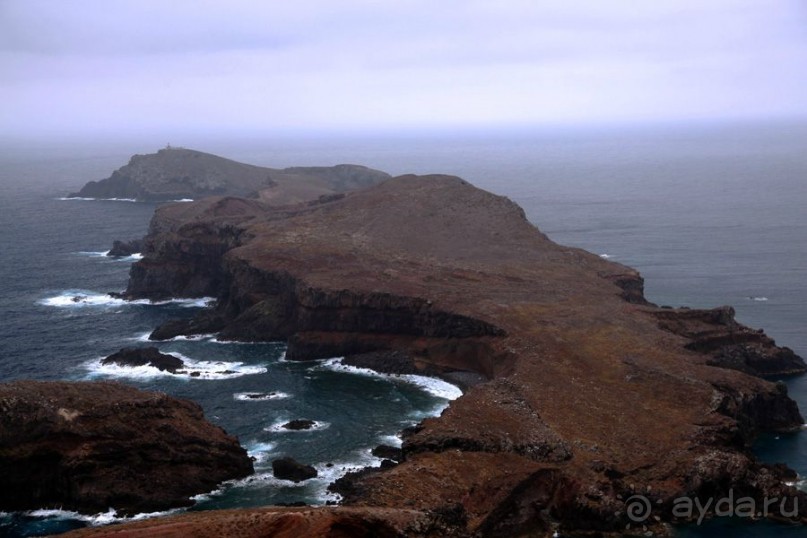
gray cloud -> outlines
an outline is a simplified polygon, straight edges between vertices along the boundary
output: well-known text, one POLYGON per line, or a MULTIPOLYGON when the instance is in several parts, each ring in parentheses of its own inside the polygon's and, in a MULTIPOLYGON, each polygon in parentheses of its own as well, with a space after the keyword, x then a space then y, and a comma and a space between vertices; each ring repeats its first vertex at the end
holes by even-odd
POLYGON ((807 43, 804 9, 799 0, 659 0, 652 2, 579 0, 428 1, 423 0, 255 2, 116 0, 108 1, 0 0, 0 128, 28 132, 204 130, 428 127, 768 116, 802 116, 807 114, 807 99, 804 95, 807 43))

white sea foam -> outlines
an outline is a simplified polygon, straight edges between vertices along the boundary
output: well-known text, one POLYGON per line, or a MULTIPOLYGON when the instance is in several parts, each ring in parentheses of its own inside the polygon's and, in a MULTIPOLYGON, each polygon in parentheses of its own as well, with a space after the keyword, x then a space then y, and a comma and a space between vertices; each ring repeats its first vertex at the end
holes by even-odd
POLYGON ((416 385, 436 397, 448 400, 453 400, 462 395, 462 391, 456 386, 440 379, 424 376, 408 374, 388 374, 380 373, 370 369, 348 366, 341 363, 342 358, 335 358, 327 360, 314 368, 325 368, 336 371, 383 378, 393 381, 401 381, 416 385))
POLYGON ((599 256, 604 259, 609 259, 613 257, 612 255, 603 253, 604 254, 600 254, 599 256))
POLYGON ((256 464, 260 464, 265 463, 276 446, 274 443, 266 442, 255 442, 245 447, 249 456, 254 459, 256 464))
POLYGON ((401 447, 403 443, 402 438, 398 435, 384 435, 386 436, 381 436, 380 440, 382 444, 395 447, 401 447))
POLYGON ((233 396, 235 400, 244 401, 264 401, 286 399, 290 397, 289 393, 275 391, 265 393, 259 392, 247 392, 235 393, 233 396))
POLYGON ((126 256, 109 256, 110 250, 105 251, 80 251, 76 254, 93 258, 101 258, 109 260, 107 261, 120 262, 131 262, 143 259, 142 253, 136 253, 126 256))
POLYGON ((161 340, 163 342, 186 341, 207 341, 211 340, 215 337, 215 333, 209 333, 207 334, 181 335, 176 336, 169 339, 161 340))
POLYGON ((767 297, 763 296, 749 296, 748 299, 755 301, 764 302, 769 300, 767 297))
POLYGON ((103 294, 86 290, 74 289, 65 291, 58 295, 42 299, 38 303, 46 306, 61 307, 104 307, 132 305, 152 305, 156 306, 172 304, 183 307, 204 307, 216 300, 210 297, 196 298, 177 298, 160 301, 151 301, 147 299, 127 300, 107 294, 103 294))
POLYGON ((321 421, 312 421, 315 423, 309 428, 296 430, 282 427, 291 420, 281 420, 268 427, 264 428, 265 431, 283 433, 303 433, 327 429, 330 425, 330 423, 321 421))
POLYGON ((82 197, 61 197, 57 200, 68 201, 107 201, 130 202, 138 202, 138 199, 126 198, 104 198, 82 197))
POLYGON ((66 510, 52 509, 42 509, 25 512, 25 514, 31 517, 47 519, 68 520, 76 520, 85 522, 92 526, 99 526, 129 521, 135 521, 168 515, 182 511, 181 508, 158 512, 136 514, 130 517, 118 516, 115 509, 110 508, 107 512, 100 513, 92 515, 88 515, 66 510))
POLYGON ((113 257, 114 261, 126 262, 133 261, 138 261, 144 258, 143 253, 137 252, 128 256, 120 257, 113 257))
POLYGON ((83 290, 68 290, 59 295, 40 300, 39 304, 47 306, 62 307, 113 306, 127 305, 127 301, 107 294, 101 294, 94 292, 83 290))
POLYGON ((194 200, 195 199, 187 198, 184 198, 180 199, 172 200, 172 202, 193 202, 194 200))
POLYGON ((123 366, 116 364, 102 364, 102 358, 95 359, 85 364, 90 377, 107 377, 137 379, 149 379, 157 377, 174 377, 186 379, 215 380, 230 379, 247 375, 261 374, 267 372, 267 367, 256 365, 247 365, 241 362, 209 361, 196 360, 176 352, 169 353, 179 358, 184 362, 184 366, 173 374, 167 371, 162 371, 155 367, 147 365, 139 366, 123 366))

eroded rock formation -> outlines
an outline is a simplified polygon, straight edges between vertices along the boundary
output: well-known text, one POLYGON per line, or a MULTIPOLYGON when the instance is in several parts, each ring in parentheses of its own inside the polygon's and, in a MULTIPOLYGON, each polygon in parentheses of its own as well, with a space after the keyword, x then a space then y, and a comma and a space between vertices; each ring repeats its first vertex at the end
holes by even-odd
POLYGON ((499 536, 565 531, 622 532, 630 522, 625 501, 640 490, 648 496, 655 512, 643 523, 659 533, 674 516, 670 510, 672 498, 727 493, 732 487, 758 499, 767 494, 799 497, 803 509, 793 519, 806 520, 807 496, 784 484, 781 469, 757 463, 749 448, 759 431, 794 431, 804 420, 783 386, 751 374, 779 375, 803 372, 805 363, 765 336, 735 322, 730 310, 702 311, 664 310, 646 302, 642 293, 642 279, 636 271, 578 249, 556 245, 529 223, 518 205, 449 176, 404 176, 345 196, 278 208, 257 201, 223 198, 158 208, 145 242, 144 259, 133 266, 127 295, 133 298, 215 295, 217 306, 191 321, 156 330, 152 337, 216 330, 222 339, 287 340, 290 360, 362 354, 362 361, 404 365, 406 371, 473 379, 466 393, 439 417, 429 419, 405 435, 400 464, 344 478, 339 489, 348 504, 368 509, 403 509, 425 514, 451 514, 455 532, 499 536))

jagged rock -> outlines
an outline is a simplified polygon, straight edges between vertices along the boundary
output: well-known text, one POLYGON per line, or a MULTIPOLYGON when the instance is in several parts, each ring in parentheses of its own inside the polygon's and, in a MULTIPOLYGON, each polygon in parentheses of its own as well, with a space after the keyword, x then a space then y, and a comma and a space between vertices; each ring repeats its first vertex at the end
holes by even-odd
POLYGON ((211 491, 222 481, 243 477, 253 473, 252 462, 237 440, 205 420, 202 410, 197 404, 158 393, 148 392, 110 382, 49 382, 20 381, 0 386, 0 511, 12 511, 57 508, 93 514, 115 508, 121 516, 192 505, 191 496, 211 491))
POLYGON ((117 240, 113 241, 112 247, 106 255, 110 257, 126 257, 134 254, 139 253, 143 250, 143 239, 135 239, 128 241, 123 241, 117 240))
POLYGON ((768 377, 801 374, 807 372, 807 364, 789 348, 776 346, 775 342, 762 331, 751 329, 736 322, 734 308, 727 306, 707 310, 693 309, 664 309, 653 314, 659 319, 659 326, 663 329, 687 338, 686 348, 709 356, 708 364, 715 366, 741 371, 752 375, 768 377))
POLYGON ((173 373, 184 366, 184 362, 180 359, 172 355, 161 353, 157 347, 147 347, 145 348, 123 348, 119 351, 103 359, 101 362, 106 365, 111 364, 134 367, 148 365, 156 368, 162 371, 166 371, 173 373))
POLYGON ((401 448, 387 445, 379 445, 372 450, 372 455, 379 458, 400 462, 403 458, 403 453, 401 448))
POLYGON ((291 457, 285 457, 272 461, 273 476, 278 479, 287 480, 298 482, 304 481, 317 476, 318 474, 316 470, 313 466, 301 464, 291 457))

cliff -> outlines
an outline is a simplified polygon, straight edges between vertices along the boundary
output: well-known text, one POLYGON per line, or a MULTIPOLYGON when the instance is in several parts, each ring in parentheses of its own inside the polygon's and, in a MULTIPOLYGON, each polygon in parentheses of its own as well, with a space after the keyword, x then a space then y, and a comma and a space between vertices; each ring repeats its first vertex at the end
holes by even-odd
POLYGON ((253 472, 252 462, 237 440, 205 420, 201 408, 194 403, 113 383, 20 381, 0 385, 0 511, 13 511, 56 508, 94 514, 113 508, 121 515, 160 511, 193 504, 189 497, 211 491, 222 481, 247 476, 253 472))
POLYGON ((440 417, 428 419, 405 435, 401 464, 348 477, 336 485, 348 505, 366 510, 414 510, 421 514, 452 513, 455 533, 491 536, 551 535, 553 531, 620 533, 629 525, 664 533, 666 523, 682 519, 672 511, 675 498, 743 494, 761 501, 764 496, 799 498, 800 511, 790 519, 807 522, 807 497, 783 481, 793 475, 785 468, 757 463, 749 448, 760 431, 798 431, 804 420, 783 386, 751 374, 779 375, 805 372, 805 362, 761 333, 735 322, 731 308, 706 311, 661 309, 645 301, 641 278, 636 271, 586 252, 557 245, 530 224, 517 204, 449 176, 402 176, 361 191, 295 206, 271 207, 262 201, 222 198, 158 208, 145 242, 144 259, 133 265, 127 295, 131 298, 216 295, 217 307, 188 322, 173 322, 155 330, 154 339, 186 333, 218 331, 223 339, 287 340, 290 360, 362 354, 362 361, 404 362, 406 370, 476 380, 440 417), (653 511, 638 525, 628 500, 641 492, 653 511))
POLYGON ((70 194, 70 197, 137 199, 147 201, 168 201, 184 199, 196 199, 214 195, 228 195, 260 198, 272 204, 285 204, 303 201, 368 186, 390 178, 386 173, 355 165, 339 165, 331 167, 298 167, 283 169, 266 168, 237 162, 214 155, 184 148, 165 148, 154 154, 134 155, 128 164, 113 172, 110 177, 99 181, 90 181, 80 191, 70 194))

